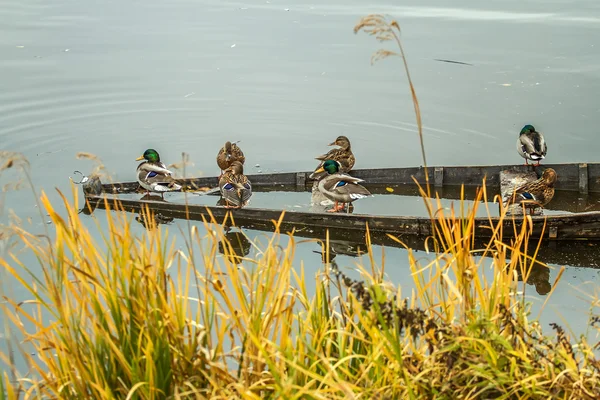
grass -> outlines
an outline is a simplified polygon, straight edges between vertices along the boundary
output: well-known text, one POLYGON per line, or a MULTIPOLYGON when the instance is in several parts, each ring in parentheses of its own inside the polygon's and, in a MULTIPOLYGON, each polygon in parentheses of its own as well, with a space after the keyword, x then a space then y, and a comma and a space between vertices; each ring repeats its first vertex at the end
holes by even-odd
MULTIPOLYGON (((437 253, 433 260, 423 265, 409 249, 409 262, 416 290, 408 296, 385 279, 384 264, 378 266, 368 242, 367 265, 359 270, 361 279, 353 280, 331 261, 316 276, 307 276, 303 268, 293 268, 296 240, 292 235, 284 245, 276 233, 264 246, 254 243, 258 256, 245 259, 219 226, 206 222, 203 231, 192 227, 182 248, 178 248, 164 227, 155 227, 150 213, 145 214, 150 229, 141 238, 131 234, 132 219, 119 210, 106 212, 107 229, 85 227, 77 204, 70 204, 65 196, 58 210, 43 194, 41 201, 55 228, 53 243, 13 226, 15 236, 37 256, 40 272, 14 258, 0 260, 3 269, 26 289, 32 300, 18 303, 8 297, 3 309, 20 336, 34 348, 34 355, 22 353, 33 371, 10 382, 8 398, 92 398, 113 399, 218 398, 254 399, 259 398, 417 398, 594 399, 600 397, 600 361, 584 338, 572 339, 556 324, 554 336, 546 336, 537 322, 529 315, 524 293, 518 291, 517 275, 528 276, 534 259, 526 255, 529 228, 525 223, 512 243, 503 243, 500 228, 484 248, 473 248, 473 225, 460 220, 473 221, 479 202, 459 213, 440 211, 436 234, 428 240, 437 253), (309 294, 307 282, 313 279, 317 291, 309 294)), ((591 316, 589 328, 599 330, 600 318, 591 316)))
MULTIPOLYGON (((11 239, 35 254, 37 265, 26 265, 18 252, 9 251, 0 259, 2 274, 19 283, 30 297, 24 302, 5 294, 2 305, 14 335, 33 348, 33 353, 18 347, 31 371, 16 371, 11 355, 1 355, 12 375, 2 374, 0 399, 50 398, 139 399, 205 398, 228 399, 596 399, 600 397, 600 361, 597 355, 598 344, 588 343, 584 337, 572 338, 558 325, 552 325, 553 333, 545 332, 529 312, 524 291, 519 288, 518 275, 526 281, 536 261, 529 253, 531 224, 516 227, 516 237, 509 243, 503 239, 502 222, 489 225, 494 235, 483 247, 475 247, 474 218, 487 193, 482 189, 470 208, 460 201, 458 210, 444 210, 427 185, 421 192, 430 214, 435 215, 434 234, 426 241, 432 257, 425 263, 408 248, 409 263, 415 290, 408 294, 385 279, 385 256, 378 265, 367 235, 365 265, 358 266, 359 279, 350 278, 329 256, 327 239, 323 245, 325 262, 317 274, 311 277, 295 260, 296 238, 277 231, 266 244, 250 243, 256 255, 249 258, 215 221, 204 222, 203 230, 189 224, 184 243, 176 243, 147 210, 142 216, 148 229, 142 236, 131 233, 132 217, 106 203, 105 222, 88 228, 79 210, 77 191, 53 205, 42 192, 40 205, 52 223, 53 233, 38 237, 15 223, 10 228, 11 239)), ((364 19, 356 30, 367 28, 381 39, 380 23, 399 31, 399 25, 375 17, 364 19)), ((600 333, 597 298, 591 309, 589 329, 600 333)), ((418 102, 415 106, 422 141, 418 102)))

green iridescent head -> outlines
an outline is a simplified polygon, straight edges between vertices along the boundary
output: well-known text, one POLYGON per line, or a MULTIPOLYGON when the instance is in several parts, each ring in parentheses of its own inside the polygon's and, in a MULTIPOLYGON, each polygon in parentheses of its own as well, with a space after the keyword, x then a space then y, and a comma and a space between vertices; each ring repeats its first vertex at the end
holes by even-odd
POLYGON ((142 156, 139 157, 135 160, 138 161, 145 160, 149 162, 160 162, 160 157, 157 151, 153 149, 147 149, 142 156))
POLYGON ((327 171, 328 174, 334 174, 338 173, 341 166, 342 165, 338 162, 334 160, 328 159, 330 160, 325 160, 322 166, 323 170, 327 171))
POLYGON ((535 128, 531 125, 528 124, 523 127, 520 133, 520 135, 526 134, 529 133, 536 132, 535 128))

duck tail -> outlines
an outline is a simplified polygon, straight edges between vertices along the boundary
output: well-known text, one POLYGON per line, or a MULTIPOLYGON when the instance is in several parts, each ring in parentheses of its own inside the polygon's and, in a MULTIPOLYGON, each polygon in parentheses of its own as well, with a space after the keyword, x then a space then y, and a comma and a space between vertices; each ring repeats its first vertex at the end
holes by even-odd
POLYGON ((541 160, 545 158, 546 157, 542 154, 536 153, 530 153, 530 158, 535 161, 541 160))

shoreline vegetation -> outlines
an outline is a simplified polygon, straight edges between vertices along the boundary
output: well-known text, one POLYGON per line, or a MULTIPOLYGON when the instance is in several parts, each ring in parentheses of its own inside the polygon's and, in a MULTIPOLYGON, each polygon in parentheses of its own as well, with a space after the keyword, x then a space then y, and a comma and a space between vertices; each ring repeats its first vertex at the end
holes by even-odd
MULTIPOLYGON (((2 230, 2 240, 14 244, 0 257, 1 276, 16 280, 29 296, 24 302, 5 295, 0 305, 8 319, 5 330, 10 352, 1 355, 0 400, 41 398, 92 399, 480 399, 600 399, 600 343, 588 343, 588 338, 600 334, 599 298, 591 298, 587 334, 575 339, 556 323, 544 332, 526 301, 525 282, 537 262, 528 249, 540 245, 529 239, 530 224, 523 224, 509 243, 503 240, 502 223, 491 227, 495 235, 482 247, 476 247, 472 222, 479 208, 488 201, 484 183, 471 207, 460 201, 451 210, 443 209, 438 198, 429 196, 429 184, 420 189, 424 204, 436 221, 434 235, 426 240, 431 257, 423 261, 407 246, 414 289, 409 294, 385 279, 385 252, 378 265, 367 233, 365 263, 357 267, 352 276, 331 257, 327 237, 323 241, 323 266, 315 276, 306 276, 303 264, 294 258, 297 241, 292 234, 276 231, 266 243, 244 243, 255 248, 250 258, 216 221, 205 221, 202 230, 188 222, 182 243, 171 238, 168 229, 157 225, 149 209, 140 215, 148 231, 137 236, 131 232, 132 216, 107 204, 107 212, 94 216, 96 226, 88 229, 89 217, 80 215, 78 193, 73 185, 72 202, 61 192, 62 204, 52 204, 46 194, 41 193, 39 208, 47 213, 54 231, 41 236, 23 229, 17 221, 2 230), (18 247, 33 253, 39 264, 34 266, 20 262, 18 247), (30 370, 25 373, 15 368, 14 355, 21 356, 30 370)), ((380 16, 367 16, 355 27, 383 41, 396 40, 401 52, 379 51, 375 59, 400 54, 408 69, 399 38, 399 25, 380 16)), ((6 158, 0 172, 15 168, 28 174, 26 159, 6 158)), ((417 97, 409 76, 425 166, 425 155, 417 97)), ((558 272, 553 289, 565 269, 558 272)))

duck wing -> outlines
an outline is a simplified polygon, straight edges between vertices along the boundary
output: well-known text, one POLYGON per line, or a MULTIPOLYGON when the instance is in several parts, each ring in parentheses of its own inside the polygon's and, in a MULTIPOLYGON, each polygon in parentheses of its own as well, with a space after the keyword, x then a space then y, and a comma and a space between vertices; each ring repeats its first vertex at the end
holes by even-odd
POLYGON ((231 162, 233 161, 231 157, 228 158, 226 152, 224 148, 221 148, 216 157, 217 164, 222 171, 226 170, 227 169, 231 166, 231 162))
POLYGON ((342 169, 346 171, 350 170, 354 165, 355 158, 353 154, 350 150, 346 150, 339 148, 335 149, 331 149, 328 153, 315 157, 315 159, 321 161, 317 169, 321 166, 323 161, 329 159, 337 161, 342 165, 342 169))
POLYGON ((219 185, 221 191, 222 197, 230 203, 238 207, 244 204, 251 196, 251 184, 245 175, 239 177, 228 171, 220 178, 219 185))
POLYGON ((527 132, 529 133, 520 136, 521 149, 526 155, 530 156, 532 160, 536 160, 544 158, 547 150, 547 146, 544 139, 543 135, 538 132, 527 132))
POLYGON ((232 158, 231 156, 232 161, 238 161, 243 164, 245 163, 245 158, 244 154, 240 148, 239 148, 236 143, 232 144, 232 158))
POLYGON ((372 195, 365 187, 359 184, 359 182, 364 182, 364 180, 343 174, 332 175, 332 179, 328 179, 324 183, 324 189, 339 196, 349 197, 351 199, 358 199, 370 196, 372 195))
POLYGON ((342 149, 338 148, 334 148, 336 149, 332 149, 326 153, 322 155, 315 157, 315 159, 320 161, 324 161, 328 159, 335 159, 335 158, 340 151, 342 151, 342 149))
POLYGON ((170 187, 177 186, 176 181, 172 176, 172 172, 166 168, 166 166, 162 162, 156 163, 152 163, 146 162, 139 165, 137 170, 138 176, 138 180, 142 181, 150 185, 153 184, 165 185, 170 187))
POLYGON ((535 203, 539 203, 544 204, 546 197, 545 195, 548 188, 543 181, 538 179, 534 181, 526 183, 518 187, 514 190, 514 194, 509 195, 508 204, 513 203, 522 202, 535 203))

